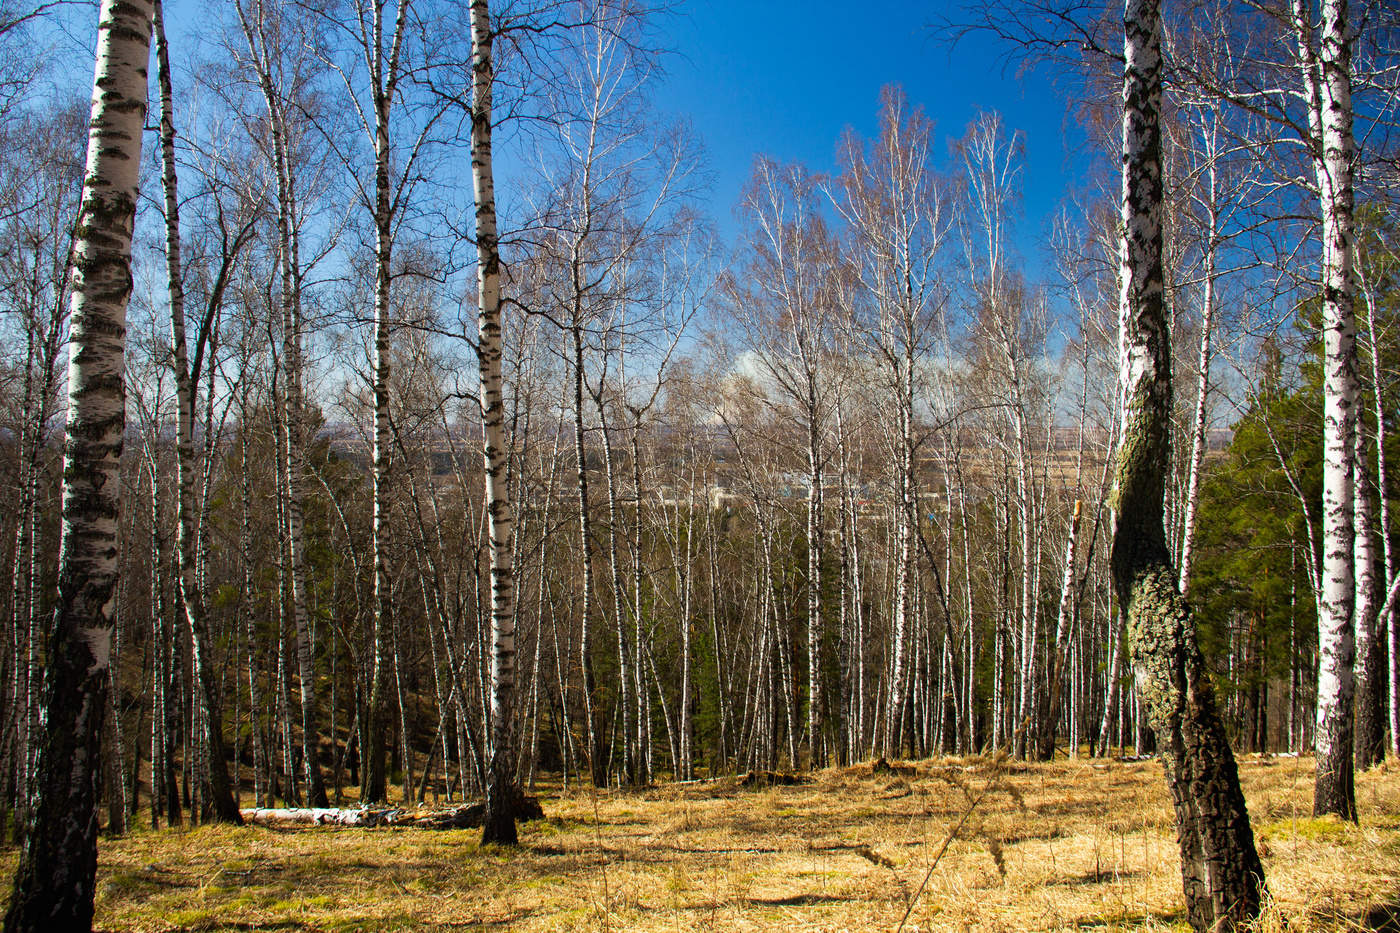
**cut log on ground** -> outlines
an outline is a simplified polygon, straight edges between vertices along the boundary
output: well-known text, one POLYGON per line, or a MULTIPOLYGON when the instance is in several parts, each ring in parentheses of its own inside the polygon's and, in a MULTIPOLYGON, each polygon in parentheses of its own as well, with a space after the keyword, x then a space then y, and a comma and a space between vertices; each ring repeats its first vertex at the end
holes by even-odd
MULTIPOLYGON (((347 809, 341 808, 253 808, 240 811, 244 821, 250 824, 280 827, 320 825, 354 827, 398 826, 431 829, 461 829, 481 827, 485 812, 484 803, 478 802, 448 809, 382 808, 347 809)), ((520 821, 544 819, 544 814, 536 797, 520 797, 516 804, 515 818, 520 821)))

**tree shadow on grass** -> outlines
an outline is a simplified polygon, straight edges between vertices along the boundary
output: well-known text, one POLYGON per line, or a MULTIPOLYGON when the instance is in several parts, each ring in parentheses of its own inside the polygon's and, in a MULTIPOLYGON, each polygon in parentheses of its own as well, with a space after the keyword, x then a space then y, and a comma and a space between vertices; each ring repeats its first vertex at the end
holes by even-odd
POLYGON ((1393 899, 1389 901, 1370 906, 1359 917, 1355 918, 1361 929, 1365 930, 1380 931, 1384 933, 1400 933, 1400 899, 1393 899))
POLYGON ((831 895, 805 893, 773 898, 749 897, 744 899, 749 905, 763 907, 790 906, 809 906, 827 903, 840 903, 849 902, 849 898, 831 895))
POLYGON ((1101 868, 1091 869, 1077 875, 1061 876, 1048 880, 1045 885, 1075 886, 1119 883, 1127 881, 1135 881, 1141 879, 1145 874, 1142 870, 1130 869, 1118 870, 1101 868))
POLYGON ((1121 912, 1110 915, 1080 919, 1074 925, 1075 930, 1116 930, 1126 928, 1135 928, 1151 924, 1169 927, 1186 920, 1186 909, 1182 906, 1163 910, 1142 912, 1121 912))

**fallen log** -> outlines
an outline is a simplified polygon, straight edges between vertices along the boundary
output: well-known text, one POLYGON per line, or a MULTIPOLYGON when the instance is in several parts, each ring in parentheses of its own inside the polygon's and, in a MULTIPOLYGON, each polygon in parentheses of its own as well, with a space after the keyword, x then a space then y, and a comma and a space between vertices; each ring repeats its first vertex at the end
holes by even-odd
POLYGON ((392 824, 400 815, 408 812, 400 809, 288 808, 249 808, 240 811, 245 823, 277 826, 296 825, 332 825, 366 827, 392 824))
MULTIPOLYGON (((479 802, 462 806, 443 809, 394 808, 249 808, 240 811, 246 824, 281 827, 321 825, 368 828, 386 826, 395 826, 431 829, 460 829, 480 827, 484 821, 485 805, 479 802)), ((523 822, 545 818, 537 798, 524 796, 516 802, 516 819, 523 822)))

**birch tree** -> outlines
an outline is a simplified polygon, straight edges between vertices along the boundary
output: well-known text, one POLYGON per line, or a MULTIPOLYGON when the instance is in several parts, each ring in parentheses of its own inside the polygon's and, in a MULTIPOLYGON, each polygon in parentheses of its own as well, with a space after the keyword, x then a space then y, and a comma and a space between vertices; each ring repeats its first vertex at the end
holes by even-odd
POLYGON ((1209 416, 1211 379, 1210 374, 1218 312, 1222 254, 1232 232, 1226 228, 1240 207, 1250 178, 1231 171, 1233 162, 1217 100, 1205 99, 1184 102, 1180 112, 1184 139, 1179 143, 1190 166, 1190 178, 1185 180, 1188 213, 1199 228, 1200 276, 1200 334, 1196 364, 1197 382, 1180 537, 1179 558, 1179 590, 1184 594, 1189 593, 1209 416))
POLYGON ((1315 35, 1309 0, 1294 0, 1293 16, 1310 131, 1308 142, 1320 195, 1322 224, 1322 319, 1324 363, 1322 553, 1318 627, 1319 659, 1314 814, 1335 814, 1353 821, 1357 820, 1353 772, 1354 614, 1355 605, 1354 520, 1357 381, 1353 287, 1354 199, 1353 163, 1355 156, 1351 102, 1351 30, 1347 0, 1322 0, 1320 28, 1315 35))
MULTIPOLYGON (((302 285, 303 280, 301 199, 304 195, 297 171, 296 120, 307 81, 299 63, 288 63, 286 48, 294 31, 285 10, 267 0, 237 0, 236 9, 249 63, 267 113, 264 146, 275 178, 277 315, 275 330, 280 329, 280 401, 279 484, 285 496, 278 501, 285 510, 284 552, 296 644, 296 656, 300 686, 302 738, 307 800, 314 807, 328 804, 316 751, 319 726, 308 610, 303 505, 305 493, 304 378, 302 285)), ((262 136, 255 125, 248 134, 257 140, 262 136)))
POLYGON ((1376 628, 1386 633, 1386 644, 1376 652, 1384 658, 1383 672, 1378 679, 1388 685, 1388 705, 1391 747, 1400 756, 1400 625, 1394 612, 1395 601, 1390 598, 1390 591, 1400 577, 1397 571, 1395 550, 1392 546, 1388 491, 1390 470, 1387 453, 1388 429, 1386 422, 1386 388, 1382 365, 1383 333, 1389 329, 1380 314, 1377 280, 1394 284, 1396 257, 1393 241, 1393 219, 1383 214, 1382 227, 1358 255, 1357 272, 1359 290, 1367 308, 1366 347, 1370 365, 1370 396, 1375 444, 1374 475, 1378 491, 1376 515, 1376 525, 1382 548, 1382 575, 1385 602, 1377 613, 1376 628))
MULTIPOLYGON (((165 210, 167 290, 171 324, 172 357, 176 396, 177 532, 177 576, 182 605, 193 648, 194 675, 203 691, 213 811, 218 821, 242 824, 228 771, 217 676, 210 653, 208 625, 204 599, 197 580, 194 422, 197 388, 223 288, 218 286, 208 311, 197 328, 194 366, 188 356, 184 281, 182 273, 173 93, 168 43, 165 34, 162 2, 156 0, 154 24, 160 98, 160 129, 162 180, 165 210)), ((252 224, 248 224, 242 237, 245 241, 252 224)), ((227 281, 227 268, 221 278, 227 281)))
POLYGON ((999 115, 990 113, 979 116, 960 146, 968 180, 966 217, 962 231, 976 309, 975 333, 985 345, 990 371, 995 373, 994 399, 1011 430, 1010 451, 1015 477, 1015 508, 1019 542, 1020 573, 1019 590, 1020 629, 1014 721, 1022 726, 1016 730, 1015 751, 1021 757, 1036 746, 1038 667, 1039 618, 1037 513, 1040 506, 1033 462, 1031 411, 1035 406, 1034 357, 1044 329, 1036 326, 1032 301, 1011 270, 1010 241, 1012 215, 1019 201, 1022 148, 1018 132, 1006 137, 999 115))
MULTIPOLYGON (((605 710, 607 691, 601 690, 595 673, 598 626, 605 618, 597 584, 599 573, 613 570, 613 616, 619 641, 618 703, 627 767, 636 775, 635 684, 623 634, 628 607, 617 567, 600 566, 599 527, 594 514, 597 498, 589 468, 589 436, 602 436, 605 467, 611 469, 602 400, 624 344, 648 337, 648 321, 638 319, 637 281, 657 242, 671 235, 689 203, 697 169, 694 148, 682 125, 657 123, 648 96, 657 69, 644 43, 645 9, 592 0, 582 4, 558 55, 560 75, 549 89, 548 101, 556 123, 542 147, 546 187, 539 193, 533 223, 540 232, 542 257, 551 269, 538 308, 564 331, 572 406, 579 560, 581 564, 578 655, 582 684, 584 731, 592 778, 599 787, 606 785, 609 754, 605 710), (592 425, 585 399, 592 400, 600 422, 592 425)), ((614 485, 603 489, 615 507, 614 485)))
POLYGON ((353 175, 360 201, 370 212, 373 224, 374 288, 372 383, 374 419, 372 448, 374 597, 368 697, 364 708, 362 801, 373 802, 386 800, 385 739, 387 728, 390 623, 393 617, 389 561, 391 456, 389 387, 392 365, 391 357, 393 252, 408 185, 422 138, 405 153, 402 166, 394 166, 393 116, 408 65, 405 48, 411 0, 355 0, 348 22, 332 21, 350 35, 354 54, 361 59, 354 68, 334 66, 343 80, 358 121, 373 154, 373 184, 368 186, 353 175), (363 65, 369 102, 362 104, 353 77, 363 65))
POLYGON ((1115 473, 1115 516, 1111 561, 1118 599, 1127 617, 1132 651, 1149 720, 1157 734, 1175 815, 1188 920, 1198 933, 1243 927, 1259 912, 1264 873, 1255 846, 1235 763, 1215 701, 1212 685, 1196 639, 1190 607, 1179 591, 1164 528, 1165 469, 1171 455, 1172 380, 1169 330, 1163 297, 1161 107, 1161 24, 1158 0, 1126 0, 1124 11, 1122 229, 1120 287, 1120 376, 1123 416, 1115 473))
POLYGON ((826 535, 823 494, 828 453, 826 435, 833 401, 832 344, 835 321, 834 295, 829 283, 836 261, 834 246, 816 208, 816 184, 800 166, 780 166, 760 156, 742 204, 749 226, 741 251, 752 259, 742 267, 742 280, 732 282, 736 319, 766 383, 797 414, 801 428, 808 489, 806 512, 807 673, 808 683, 807 735, 811 768, 824 766, 823 732, 827 701, 822 692, 822 645, 825 629, 822 577, 826 535))
POLYGON ((882 93, 879 135, 869 147, 852 134, 843 139, 839 152, 843 171, 831 194, 837 212, 850 228, 849 263, 860 283, 855 304, 848 310, 876 361, 879 383, 894 409, 895 419, 887 427, 891 433, 894 543, 894 588, 891 607, 892 628, 881 748, 888 754, 896 754, 904 742, 911 684, 908 654, 917 572, 915 555, 917 510, 916 458, 923 436, 916 423, 915 403, 922 359, 938 331, 937 320, 943 310, 943 284, 937 264, 949 226, 944 210, 946 197, 929 165, 932 124, 919 108, 911 108, 901 90, 887 87, 882 93))
POLYGON ((74 245, 68 405, 57 606, 49 641, 44 728, 36 766, 37 795, 5 920, 7 932, 91 929, 97 853, 97 799, 101 777, 102 730, 108 707, 109 669, 118 567, 119 473, 125 418, 123 373, 126 308, 131 291, 130 248, 135 218, 153 12, 151 0, 104 0, 100 8, 87 161, 78 232, 74 245))
POLYGON ((502 388, 501 265, 497 230, 492 153, 493 34, 488 0, 474 0, 471 6, 472 66, 471 159, 476 218, 478 329, 477 347, 484 442, 483 452, 491 583, 490 763, 486 791, 486 814, 483 826, 483 843, 516 844, 517 836, 514 815, 515 786, 513 736, 515 695, 515 593, 512 567, 513 545, 513 515, 506 472, 509 451, 505 428, 505 409, 502 388))

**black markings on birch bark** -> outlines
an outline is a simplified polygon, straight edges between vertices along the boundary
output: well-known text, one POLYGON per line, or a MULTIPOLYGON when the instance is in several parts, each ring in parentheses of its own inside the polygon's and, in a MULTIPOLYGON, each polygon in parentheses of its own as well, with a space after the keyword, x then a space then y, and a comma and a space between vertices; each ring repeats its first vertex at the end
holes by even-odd
POLYGON ((102 724, 108 707, 109 667, 117 578, 117 530, 120 506, 119 468, 125 422, 124 359, 126 308, 131 289, 130 246, 135 215, 153 9, 150 0, 105 0, 100 8, 87 164, 74 251, 68 411, 64 457, 62 523, 57 606, 51 630, 45 686, 45 726, 36 764, 37 794, 5 921, 8 932, 84 930, 91 928, 97 852, 96 843, 102 724))
POLYGON ((1158 0, 1126 0, 1124 11, 1123 160, 1120 331, 1120 378, 1124 411, 1115 472, 1115 523, 1111 559, 1115 589, 1126 616, 1132 652, 1149 721, 1155 731, 1175 812, 1188 920, 1198 933, 1243 927, 1259 912, 1263 890, 1263 870, 1256 851, 1235 764, 1214 699, 1209 677, 1196 640, 1189 606, 1178 590, 1164 529, 1165 466, 1170 460, 1172 396, 1170 337, 1163 294, 1161 207, 1163 194, 1161 152, 1161 26, 1158 0))
POLYGON ((1318 695, 1314 744, 1317 756, 1314 801, 1314 814, 1330 813, 1355 821, 1353 705, 1355 688, 1354 614, 1356 605, 1354 495, 1358 389, 1355 338, 1353 263, 1354 237, 1354 143, 1351 101, 1351 35, 1347 0, 1323 0, 1316 40, 1309 0, 1294 0, 1292 11, 1310 132, 1307 143, 1313 159, 1322 216, 1323 460, 1322 547, 1318 602, 1318 695))
POLYGON ((516 844, 515 809, 516 796, 514 758, 516 632, 515 627, 515 584, 512 565, 514 520, 507 475, 509 444, 505 429, 505 407, 502 386, 502 350, 501 277, 492 156, 493 34, 488 0, 473 0, 470 9, 472 60, 471 163, 476 210, 479 390, 483 425, 483 452, 491 590, 491 645, 489 713, 490 737, 483 843, 516 844))
MULTIPOLYGON (((177 415, 176 435, 177 469, 177 579, 185 620, 192 640, 194 675, 199 684, 205 709, 205 732, 209 747, 209 774, 213 816, 223 822, 242 824, 227 766, 217 674, 211 657, 203 594, 196 578, 197 519, 194 490, 195 456, 193 426, 199 372, 191 372, 186 342, 186 314, 181 257, 172 82, 161 0, 156 0, 154 24, 161 106, 160 123, 161 160, 165 213, 167 290, 170 314, 177 415)), ((206 317, 196 336, 201 353, 209 341, 212 320, 206 317)))

